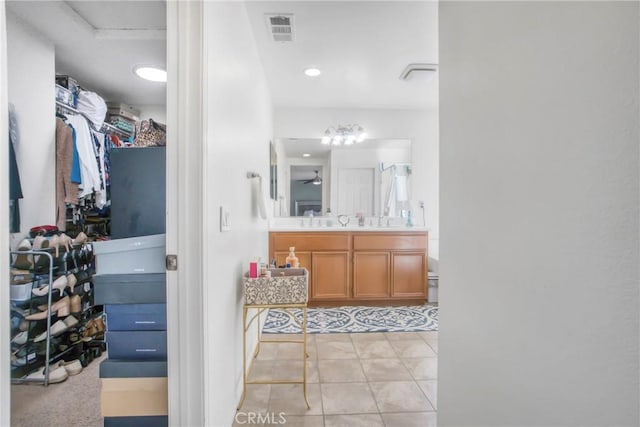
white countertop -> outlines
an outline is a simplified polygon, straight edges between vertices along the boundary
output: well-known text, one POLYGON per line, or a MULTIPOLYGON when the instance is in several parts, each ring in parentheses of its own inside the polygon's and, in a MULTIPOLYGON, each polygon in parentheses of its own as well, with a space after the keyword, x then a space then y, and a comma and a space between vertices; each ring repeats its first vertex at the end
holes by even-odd
POLYGON ((274 226, 269 228, 269 232, 426 232, 430 230, 425 227, 418 227, 394 226, 388 227, 366 226, 356 226, 350 225, 346 227, 336 226, 331 227, 323 226, 299 226, 274 226))

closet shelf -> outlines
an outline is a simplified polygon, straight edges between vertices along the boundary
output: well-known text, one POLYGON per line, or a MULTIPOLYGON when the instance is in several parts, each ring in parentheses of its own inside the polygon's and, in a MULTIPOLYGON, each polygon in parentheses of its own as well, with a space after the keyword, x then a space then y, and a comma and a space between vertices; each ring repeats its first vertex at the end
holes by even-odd
POLYGON ((133 133, 125 131, 110 124, 105 122, 100 129, 95 129, 90 119, 83 113, 77 109, 61 102, 56 100, 56 106, 62 109, 72 113, 81 115, 87 119, 91 127, 95 130, 103 132, 109 132, 117 134, 119 136, 129 139, 133 133))

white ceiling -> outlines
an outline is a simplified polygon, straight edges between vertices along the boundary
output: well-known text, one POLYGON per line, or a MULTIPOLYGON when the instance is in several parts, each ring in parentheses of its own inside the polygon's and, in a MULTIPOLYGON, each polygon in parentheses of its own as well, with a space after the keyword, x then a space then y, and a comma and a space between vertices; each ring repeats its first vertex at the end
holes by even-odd
POLYGON ((409 63, 438 64, 438 5, 436 1, 346 1, 338 2, 316 1, 247 2, 247 9, 260 56, 276 107, 375 108, 425 108, 437 106, 437 80, 416 76, 407 81, 400 80, 399 76, 409 63), (293 42, 278 43, 271 40, 264 14, 294 13, 295 38, 293 42), (316 78, 308 78, 302 71, 311 65, 322 69, 322 75, 316 78))
POLYGON ((124 102, 130 104, 164 105, 166 101, 166 84, 145 81, 134 75, 132 70, 135 65, 153 65, 166 68, 166 5, 163 1, 7 1, 8 10, 16 14, 42 34, 55 45, 56 73, 72 75, 82 86, 98 93, 108 101, 124 102))
MULTIPOLYGON (((399 75, 409 63, 438 63, 437 1, 345 1, 337 2, 285 1, 279 2, 255 1, 246 3, 248 14, 275 107, 382 108, 424 108, 437 106, 437 77, 432 79, 416 76, 407 81, 400 80, 399 75), (270 40, 264 13, 293 13, 295 21, 295 42, 277 43, 270 40), (323 74, 313 80, 303 75, 303 69, 312 65, 320 68, 323 74)), ((40 32, 56 46, 56 72, 72 75, 87 89, 96 91, 108 100, 136 104, 164 104, 166 99, 166 84, 143 81, 132 74, 134 65, 157 65, 166 68, 166 6, 164 1, 7 1, 7 8, 40 32)))

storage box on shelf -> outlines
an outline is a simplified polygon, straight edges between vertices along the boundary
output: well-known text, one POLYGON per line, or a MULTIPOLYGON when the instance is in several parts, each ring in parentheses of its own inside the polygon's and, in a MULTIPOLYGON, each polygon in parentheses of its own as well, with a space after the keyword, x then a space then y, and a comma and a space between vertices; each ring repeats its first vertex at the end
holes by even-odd
POLYGON ((153 235, 100 242, 95 246, 97 274, 94 278, 96 303, 104 305, 107 319, 107 330, 106 335, 108 359, 103 361, 100 367, 100 377, 102 381, 102 412, 105 419, 104 426, 153 425, 167 425, 168 403, 166 369, 167 348, 165 248, 164 235, 153 235))

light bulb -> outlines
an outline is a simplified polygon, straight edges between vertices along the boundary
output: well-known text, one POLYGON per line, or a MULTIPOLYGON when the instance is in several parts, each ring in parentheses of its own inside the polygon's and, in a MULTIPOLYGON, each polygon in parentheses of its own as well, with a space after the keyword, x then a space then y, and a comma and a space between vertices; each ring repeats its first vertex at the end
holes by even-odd
POLYGON ((322 144, 327 145, 331 142, 331 137, 326 135, 322 137, 321 142, 322 144))
POLYGON ((359 143, 363 142, 367 136, 368 135, 364 132, 361 132, 356 139, 356 142, 359 143))
POLYGON ((355 139, 356 138, 352 135, 350 135, 345 139, 344 144, 347 145, 352 145, 354 143, 355 139))
POLYGON ((335 145, 340 145, 342 141, 342 137, 339 135, 337 135, 333 137, 332 144, 335 145))

